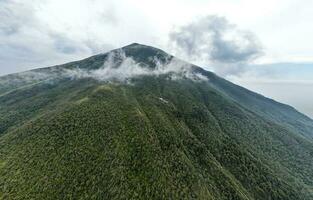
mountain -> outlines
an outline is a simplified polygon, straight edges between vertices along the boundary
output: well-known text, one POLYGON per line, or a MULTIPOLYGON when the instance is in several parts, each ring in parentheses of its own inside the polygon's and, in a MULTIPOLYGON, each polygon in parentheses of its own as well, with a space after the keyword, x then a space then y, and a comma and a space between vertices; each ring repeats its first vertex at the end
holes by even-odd
POLYGON ((290 107, 245 89, 201 68, 178 59, 159 49, 135 43, 110 52, 93 56, 80 61, 0 77, 0 199, 283 199, 313 199, 313 120, 290 107))

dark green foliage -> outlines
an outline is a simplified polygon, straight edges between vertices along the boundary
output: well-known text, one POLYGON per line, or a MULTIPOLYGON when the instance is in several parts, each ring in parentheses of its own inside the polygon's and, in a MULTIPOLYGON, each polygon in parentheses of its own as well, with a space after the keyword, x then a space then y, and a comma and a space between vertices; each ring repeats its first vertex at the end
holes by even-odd
MULTIPOLYGON (((42 81, 34 84, 2 86, 3 90, 0 94, 0 198, 5 199, 283 199, 313 199, 313 169, 312 120, 306 117, 289 107, 275 102, 224 81, 213 74, 194 67, 211 80, 207 82, 197 82, 186 79, 171 81, 165 76, 146 76, 134 79, 131 84, 117 84, 100 82, 90 79, 42 81)), ((131 56, 140 55, 137 59, 143 63, 145 56, 159 56, 166 53, 144 46, 144 50, 125 52, 131 56)), ((106 54, 92 57, 79 62, 66 64, 65 67, 77 65, 97 67, 106 54)))

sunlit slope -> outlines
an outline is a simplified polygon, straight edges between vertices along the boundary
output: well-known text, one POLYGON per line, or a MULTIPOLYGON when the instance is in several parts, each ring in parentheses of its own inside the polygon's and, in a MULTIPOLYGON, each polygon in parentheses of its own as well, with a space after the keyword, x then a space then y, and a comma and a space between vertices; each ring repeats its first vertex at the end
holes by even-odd
MULTIPOLYGON (((78 79, 51 77, 26 85, 11 85, 0 97, 0 198, 5 199, 127 199, 311 199, 313 183, 313 147, 309 132, 312 121, 291 108, 260 96, 230 83, 200 68, 195 68, 209 79, 205 81, 196 81, 186 78, 171 80, 167 75, 134 77, 130 83, 110 83, 88 78, 78 79), (270 111, 280 116, 289 116, 284 112, 285 108, 300 120, 308 120, 300 126, 308 131, 297 130, 297 126, 286 121, 282 122, 275 118, 276 116, 263 111, 269 104, 274 107, 270 111), (256 107, 251 106, 254 100, 256 107)), ((164 52, 145 46, 139 47, 136 43, 136 51, 132 51, 133 46, 127 47, 126 52, 141 62, 146 62, 144 58, 153 55, 164 56, 164 52)), ((74 63, 83 66, 92 65, 93 61, 99 62, 105 58, 105 54, 74 63)), ((64 67, 75 67, 72 63, 64 67)), ((52 70, 48 68, 41 70, 52 70)))

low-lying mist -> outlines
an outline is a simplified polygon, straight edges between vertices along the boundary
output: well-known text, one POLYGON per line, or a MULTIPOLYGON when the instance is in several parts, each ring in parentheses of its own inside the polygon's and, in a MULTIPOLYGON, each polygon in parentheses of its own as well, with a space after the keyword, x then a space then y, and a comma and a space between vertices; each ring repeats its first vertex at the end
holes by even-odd
POLYGON ((101 81, 110 81, 127 82, 136 77, 143 76, 150 76, 148 75, 158 76, 164 74, 170 74, 170 78, 173 79, 188 78, 197 81, 202 80, 206 80, 206 77, 198 73, 193 72, 191 65, 178 59, 167 57, 164 62, 155 57, 151 57, 148 62, 152 62, 155 66, 154 68, 149 67, 146 63, 140 63, 135 61, 132 57, 128 57, 123 50, 115 50, 117 51, 110 52, 107 59, 104 62, 103 66, 98 69, 92 70, 88 70, 82 69, 78 67, 74 69, 66 70, 64 75, 75 79, 80 78, 92 78, 101 81))
POLYGON ((168 74, 171 80, 175 80, 185 78, 195 81, 207 81, 208 79, 201 74, 194 71, 192 65, 188 64, 188 63, 173 57, 168 57, 161 60, 156 57, 150 57, 148 61, 149 63, 153 63, 154 67, 148 66, 150 64, 135 61, 132 57, 127 56, 123 50, 119 49, 109 53, 102 66, 96 69, 81 68, 79 64, 71 68, 64 68, 60 67, 56 68, 50 68, 46 70, 43 69, 39 70, 34 70, 17 74, 11 77, 9 81, 20 81, 22 80, 28 82, 33 81, 52 80, 58 78, 65 78, 76 79, 91 78, 99 81, 110 82, 116 82, 129 83, 134 78, 142 76, 158 76, 168 74))

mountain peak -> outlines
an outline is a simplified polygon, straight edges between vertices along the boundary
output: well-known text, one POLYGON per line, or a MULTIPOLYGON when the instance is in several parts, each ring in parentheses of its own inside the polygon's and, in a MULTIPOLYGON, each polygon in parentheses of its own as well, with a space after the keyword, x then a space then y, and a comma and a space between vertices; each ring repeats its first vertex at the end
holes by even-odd
POLYGON ((150 60, 157 59, 162 62, 168 61, 172 59, 174 57, 173 56, 160 49, 150 46, 142 44, 137 43, 133 43, 116 50, 122 50, 125 54, 125 56, 130 57, 135 60, 135 61, 140 63, 144 63, 148 65, 153 68, 155 64, 150 60))
POLYGON ((142 44, 136 43, 132 43, 128 45, 127 45, 121 48, 130 48, 134 47, 147 46, 142 44))
POLYGON ((153 54, 158 54, 169 55, 169 54, 162 50, 152 46, 150 46, 143 44, 136 43, 132 43, 130 44, 125 46, 121 48, 119 48, 127 53, 132 53, 130 54, 139 53, 144 53, 144 55, 153 54))
POLYGON ((156 47, 149 46, 147 45, 134 42, 135 43, 132 43, 123 47, 121 47, 121 49, 134 48, 154 48, 156 47))
POLYGON ((170 55, 159 49, 141 44, 134 43, 127 46, 82 60, 62 65, 13 76, 0 77, 0 199, 59 199, 70 197, 77 199, 246 199, 313 199, 313 156, 313 121, 289 107, 237 86, 202 69, 177 59, 169 60, 170 55), (156 66, 154 60, 165 58, 165 66, 154 70, 146 69, 156 66), (190 66, 198 71, 189 71, 190 66))

